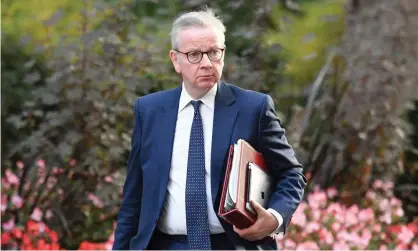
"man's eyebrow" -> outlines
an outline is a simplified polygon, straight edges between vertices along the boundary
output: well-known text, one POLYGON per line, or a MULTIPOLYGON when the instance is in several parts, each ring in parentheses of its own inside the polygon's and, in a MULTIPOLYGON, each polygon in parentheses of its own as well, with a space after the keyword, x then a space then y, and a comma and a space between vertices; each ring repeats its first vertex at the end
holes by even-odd
MULTIPOLYGON (((185 51, 190 52, 201 52, 201 50, 195 47, 193 47, 187 50, 185 51)), ((220 49, 224 48, 222 46, 214 45, 215 46, 211 46, 208 51, 211 50, 216 49, 220 49)))

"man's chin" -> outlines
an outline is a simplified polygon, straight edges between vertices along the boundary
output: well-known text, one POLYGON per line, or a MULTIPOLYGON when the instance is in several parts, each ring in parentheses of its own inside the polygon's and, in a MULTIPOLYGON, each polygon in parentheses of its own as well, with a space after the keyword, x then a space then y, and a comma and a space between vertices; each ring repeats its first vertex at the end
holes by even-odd
POLYGON ((214 80, 215 79, 202 80, 204 79, 197 81, 197 86, 202 89, 209 89, 213 87, 216 83, 214 80))

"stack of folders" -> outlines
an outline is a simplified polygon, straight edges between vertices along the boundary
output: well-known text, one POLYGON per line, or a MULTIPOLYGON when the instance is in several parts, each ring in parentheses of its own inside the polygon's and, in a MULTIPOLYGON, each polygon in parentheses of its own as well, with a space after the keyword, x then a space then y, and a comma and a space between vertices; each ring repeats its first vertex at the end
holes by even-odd
POLYGON ((249 143, 241 139, 236 144, 232 145, 229 150, 228 159, 223 187, 218 215, 231 224, 239 228, 246 228, 250 226, 255 222, 257 217, 256 213, 251 205, 250 201, 253 200, 257 202, 266 209, 274 186, 272 177, 270 176, 266 165, 263 156, 252 147, 249 143))

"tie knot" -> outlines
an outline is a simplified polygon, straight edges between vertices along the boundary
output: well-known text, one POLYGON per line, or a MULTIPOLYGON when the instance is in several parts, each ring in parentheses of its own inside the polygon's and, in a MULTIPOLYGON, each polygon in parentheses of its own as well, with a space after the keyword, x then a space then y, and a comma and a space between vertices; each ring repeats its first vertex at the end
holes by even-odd
POLYGON ((200 100, 195 100, 197 101, 193 100, 192 102, 191 100, 191 104, 193 105, 195 111, 199 111, 200 104, 203 102, 200 100))

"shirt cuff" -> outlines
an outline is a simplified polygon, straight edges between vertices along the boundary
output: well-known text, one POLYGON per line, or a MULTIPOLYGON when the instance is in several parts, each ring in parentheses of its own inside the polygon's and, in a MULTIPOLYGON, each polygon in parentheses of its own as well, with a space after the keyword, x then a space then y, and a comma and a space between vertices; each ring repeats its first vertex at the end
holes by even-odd
POLYGON ((282 229, 283 221, 283 217, 275 210, 271 208, 267 209, 267 211, 268 211, 276 218, 278 222, 278 227, 269 235, 272 236, 276 234, 283 233, 283 227, 282 229))

